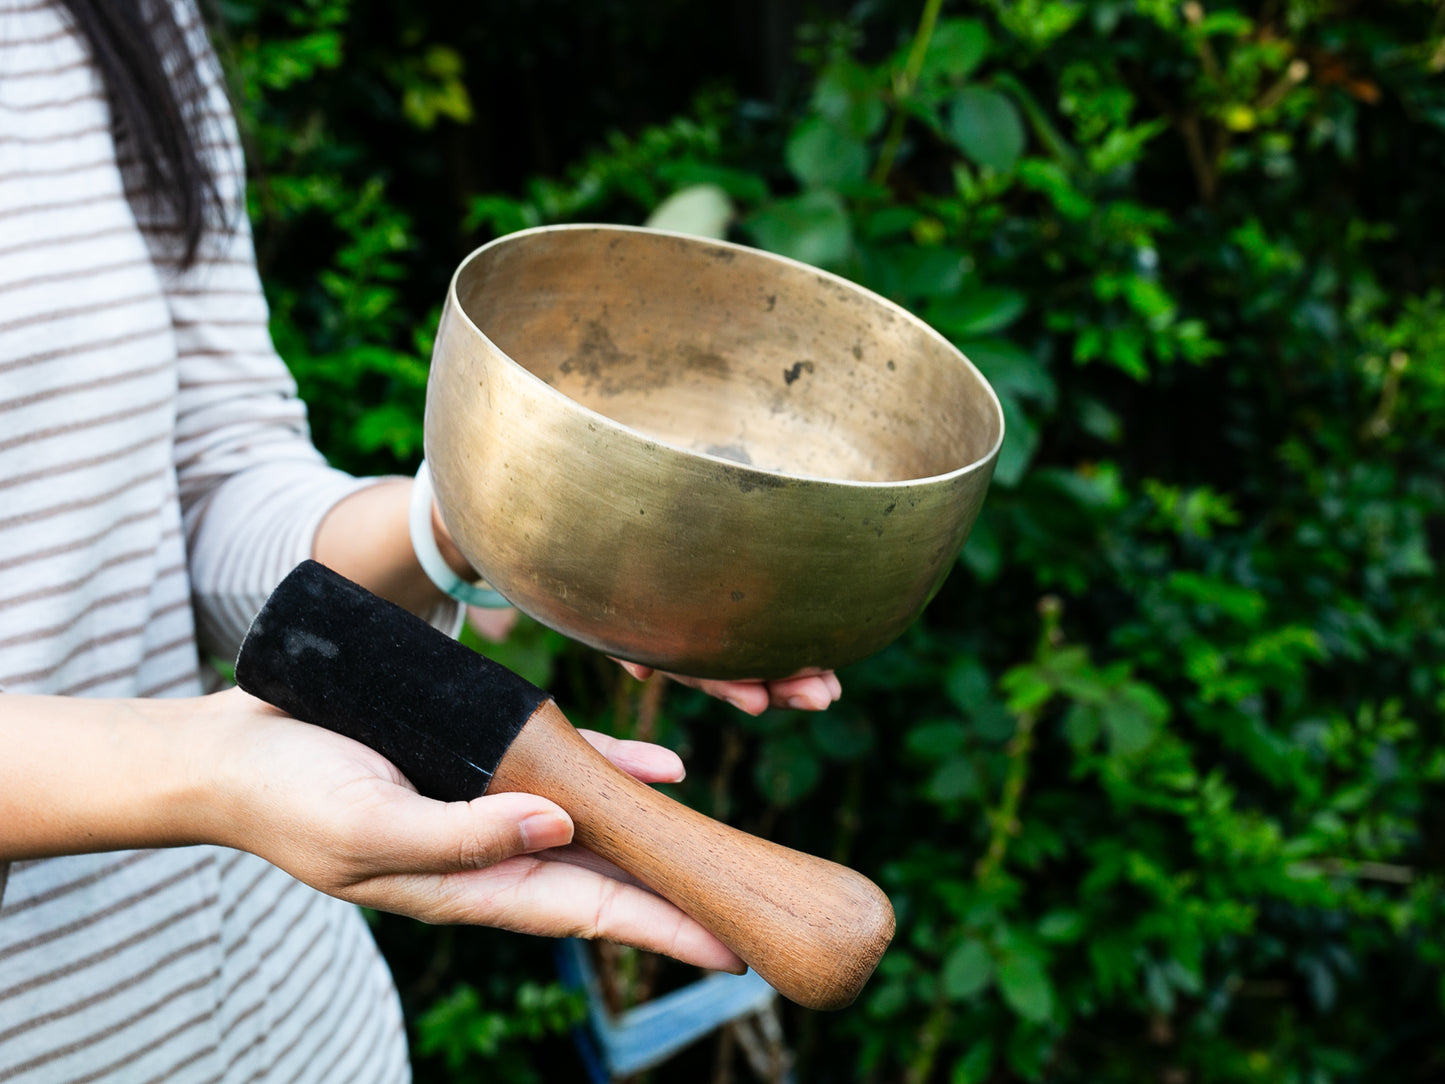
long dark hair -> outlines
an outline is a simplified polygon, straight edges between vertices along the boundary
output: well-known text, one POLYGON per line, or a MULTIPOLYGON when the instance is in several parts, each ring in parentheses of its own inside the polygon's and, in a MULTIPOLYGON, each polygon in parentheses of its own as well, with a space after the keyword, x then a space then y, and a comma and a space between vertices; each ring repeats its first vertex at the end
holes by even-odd
POLYGON ((140 185, 140 193, 179 235, 182 267, 193 264, 208 227, 221 225, 224 217, 213 164, 205 153, 203 89, 197 63, 170 0, 61 0, 90 46, 93 59, 104 80, 111 103, 114 127, 140 185))

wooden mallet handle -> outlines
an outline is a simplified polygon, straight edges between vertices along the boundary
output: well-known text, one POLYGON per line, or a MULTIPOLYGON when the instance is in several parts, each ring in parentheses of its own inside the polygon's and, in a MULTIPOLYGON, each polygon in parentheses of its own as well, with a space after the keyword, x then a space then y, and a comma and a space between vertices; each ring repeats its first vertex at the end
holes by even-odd
POLYGON ((872 973, 894 934, 895 919, 888 898, 873 882, 850 868, 736 830, 673 800, 616 768, 581 736, 550 699, 536 709, 499 764, 488 792, 519 791, 546 796, 567 811, 574 821, 576 841, 636 877, 707 928, 783 995, 804 1007, 833 1010, 850 1005, 872 973))

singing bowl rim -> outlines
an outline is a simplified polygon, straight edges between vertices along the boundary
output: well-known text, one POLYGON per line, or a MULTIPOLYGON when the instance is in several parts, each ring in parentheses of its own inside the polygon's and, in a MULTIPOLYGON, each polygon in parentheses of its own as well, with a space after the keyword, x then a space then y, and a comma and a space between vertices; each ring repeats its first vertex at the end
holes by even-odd
POLYGON ((1001 401, 988 379, 958 347, 914 313, 887 298, 840 275, 790 257, 740 243, 650 227, 603 223, 567 223, 532 227, 504 234, 478 247, 463 258, 449 280, 446 306, 500 358, 505 360, 524 380, 537 384, 541 394, 554 399, 618 435, 668 452, 713 463, 734 470, 802 484, 857 488, 862 490, 923 488, 953 482, 969 474, 990 469, 1000 453, 1005 434, 1005 419, 1001 401), (996 427, 996 437, 987 451, 953 470, 914 478, 873 480, 841 478, 758 467, 667 441, 621 422, 582 403, 547 382, 502 347, 477 325, 458 296, 458 283, 472 265, 493 250, 536 236, 568 232, 627 233, 670 238, 702 247, 715 247, 749 259, 777 263, 792 272, 816 276, 870 304, 879 305, 932 340, 957 362, 962 362, 984 392, 996 427))

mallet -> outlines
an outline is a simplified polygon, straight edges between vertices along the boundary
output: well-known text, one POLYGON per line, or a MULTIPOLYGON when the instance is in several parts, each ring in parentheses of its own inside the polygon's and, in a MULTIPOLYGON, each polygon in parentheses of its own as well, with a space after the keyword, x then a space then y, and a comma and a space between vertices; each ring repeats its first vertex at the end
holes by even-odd
POLYGON ((316 562, 305 562, 280 583, 252 624, 236 663, 236 681, 244 689, 296 717, 358 740, 387 757, 425 796, 451 801, 508 791, 538 794, 558 803, 574 819, 574 840, 633 876, 705 926, 784 996, 808 1008, 839 1009, 851 1003, 876 966, 894 933, 894 915, 887 897, 874 883, 851 869, 733 829, 665 796, 616 768, 581 737, 546 692, 316 562))

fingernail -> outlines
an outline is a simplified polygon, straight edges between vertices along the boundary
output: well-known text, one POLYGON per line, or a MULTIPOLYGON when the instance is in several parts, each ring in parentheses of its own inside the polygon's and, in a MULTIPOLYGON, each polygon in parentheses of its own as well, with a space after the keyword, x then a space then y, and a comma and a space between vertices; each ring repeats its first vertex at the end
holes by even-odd
POLYGON ((799 710, 812 710, 815 706, 812 700, 803 696, 794 696, 786 699, 786 707, 790 709, 799 710))
POLYGON ((567 844, 572 840, 572 825, 568 819, 557 814, 548 812, 540 812, 528 816, 520 822, 519 828, 524 850, 529 852, 567 844))

